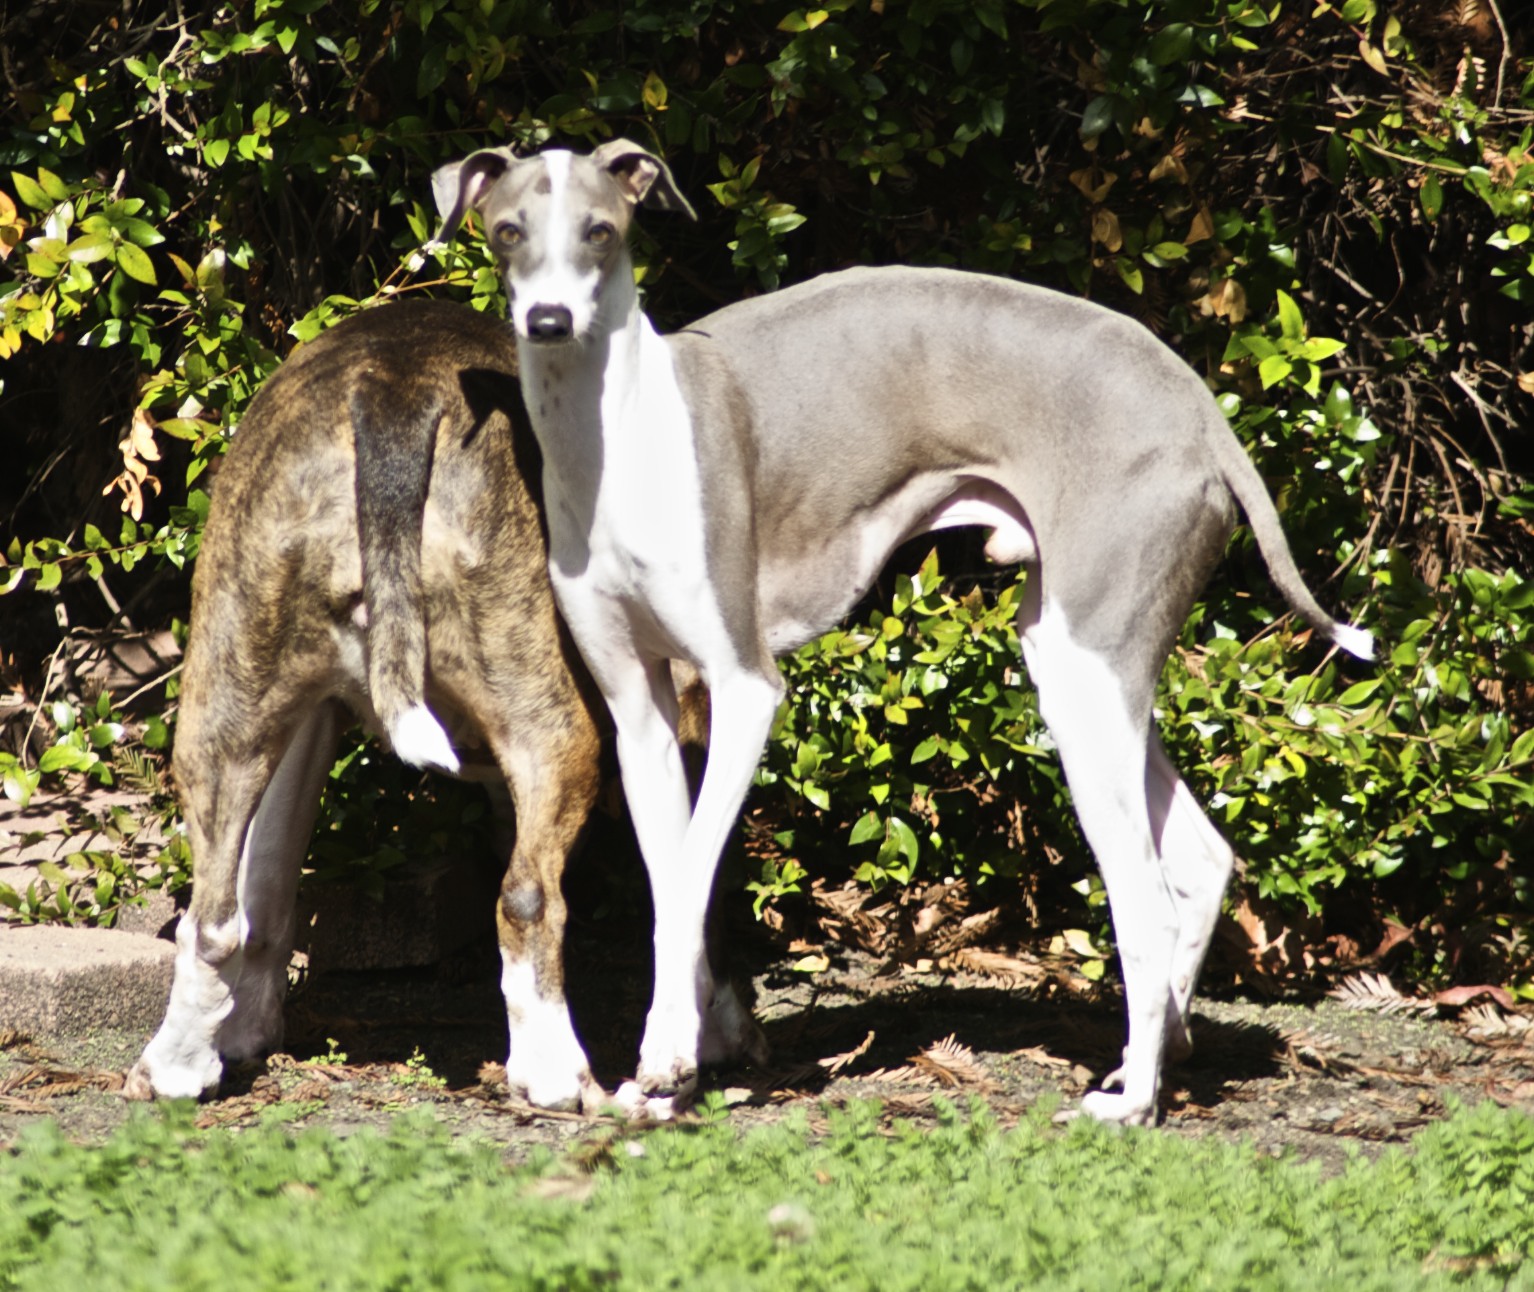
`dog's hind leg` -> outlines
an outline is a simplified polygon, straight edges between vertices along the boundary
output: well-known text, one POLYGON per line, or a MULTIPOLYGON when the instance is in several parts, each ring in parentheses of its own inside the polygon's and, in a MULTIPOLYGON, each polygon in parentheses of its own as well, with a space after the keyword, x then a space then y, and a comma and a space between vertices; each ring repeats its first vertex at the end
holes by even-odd
POLYGON ((125 1093, 134 1098, 198 1096, 218 1086, 225 1058, 249 1058, 281 1041, 287 958, 292 936, 294 893, 323 782, 331 761, 340 719, 333 704, 325 702, 283 731, 265 711, 240 712, 214 732, 204 705, 185 710, 177 747, 177 763, 194 860, 194 899, 178 926, 174 980, 164 1021, 127 1077, 125 1093))
POLYGON ((1186 1057, 1193 1049, 1187 1021, 1194 988, 1220 913, 1223 894, 1236 860, 1231 847, 1210 821, 1165 754, 1158 736, 1152 731, 1148 744, 1147 794, 1162 867, 1177 913, 1178 935, 1171 966, 1171 1008, 1167 1017, 1166 1053, 1171 1060, 1186 1057))
POLYGON ((1171 1008, 1171 969, 1178 933, 1178 914, 1158 855, 1146 791, 1146 762, 1151 712, 1147 688, 1122 675, 1121 663, 1077 641, 1061 609, 1039 598, 1037 572, 1030 574, 1018 623, 1027 667, 1040 696, 1041 713, 1056 742, 1082 829, 1099 863, 1107 891, 1123 973, 1128 1017, 1128 1042, 1116 1092, 1094 1091, 1083 1099, 1083 1111, 1101 1120, 1146 1125, 1155 1120, 1166 1019, 1171 1008))
POLYGON ((258 1056, 276 1047, 283 1037, 283 1006, 287 989, 287 968, 293 942, 297 886, 325 782, 332 764, 344 716, 335 702, 326 702, 307 713, 296 726, 245 833, 239 864, 238 899, 243 934, 233 1008, 218 1030, 217 1047, 226 1059, 236 1061, 258 1056))

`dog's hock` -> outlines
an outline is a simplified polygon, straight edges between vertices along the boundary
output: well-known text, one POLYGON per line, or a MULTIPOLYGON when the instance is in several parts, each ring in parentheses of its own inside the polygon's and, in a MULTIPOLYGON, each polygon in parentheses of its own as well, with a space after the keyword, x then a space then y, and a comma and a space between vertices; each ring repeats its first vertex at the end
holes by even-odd
POLYGON ((413 705, 390 724, 390 740, 397 757, 414 766, 435 768, 452 773, 460 771, 460 764, 447 734, 434 716, 424 704, 418 703, 413 705))

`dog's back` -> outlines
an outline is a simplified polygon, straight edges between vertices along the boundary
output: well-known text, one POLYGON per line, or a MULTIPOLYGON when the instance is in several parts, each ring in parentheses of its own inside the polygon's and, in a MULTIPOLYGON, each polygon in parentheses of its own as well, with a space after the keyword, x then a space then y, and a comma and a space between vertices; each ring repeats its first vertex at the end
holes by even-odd
POLYGON ((390 741, 407 761, 458 770, 458 757, 427 704, 428 677, 440 708, 471 711, 480 679, 461 676, 481 661, 480 642, 501 630, 555 628, 544 573, 544 544, 536 503, 537 460, 515 377, 515 350, 502 322, 449 302, 411 301, 381 307, 345 321, 297 352, 264 387, 236 434, 221 473, 194 586, 194 653, 215 652, 220 683, 266 686, 275 655, 294 683, 330 690, 390 741), (237 644, 218 625, 242 624, 237 644))

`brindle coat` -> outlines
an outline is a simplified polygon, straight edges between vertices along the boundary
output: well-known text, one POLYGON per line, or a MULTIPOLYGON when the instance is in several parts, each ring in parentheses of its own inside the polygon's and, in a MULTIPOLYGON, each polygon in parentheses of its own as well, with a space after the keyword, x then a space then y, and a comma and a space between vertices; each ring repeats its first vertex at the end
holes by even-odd
POLYGON ((537 1101, 566 1106, 594 1095, 588 1066, 580 1064, 581 1089, 538 1088, 538 1048, 578 1047, 565 1012, 561 955, 565 910, 560 877, 597 795, 599 739, 594 693, 556 613, 546 574, 546 540, 537 496, 538 462, 517 383, 515 345, 504 323, 459 305, 419 300, 367 310, 304 347, 267 383, 243 421, 220 472, 193 583, 193 608, 174 758, 195 868, 194 898, 178 934, 176 976, 165 1022, 128 1077, 131 1096, 197 1095, 217 1086, 224 1060, 250 1057, 279 1043, 296 885, 319 797, 347 709, 375 731, 389 732, 393 716, 423 701, 447 730, 460 760, 480 746, 480 772, 506 780, 518 825, 497 911, 512 1043, 509 1075, 537 1101))

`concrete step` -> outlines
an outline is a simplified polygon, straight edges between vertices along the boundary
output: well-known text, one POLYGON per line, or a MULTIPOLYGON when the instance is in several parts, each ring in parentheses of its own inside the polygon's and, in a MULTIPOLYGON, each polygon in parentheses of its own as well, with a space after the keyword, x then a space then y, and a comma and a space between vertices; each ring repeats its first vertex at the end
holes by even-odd
POLYGON ((85 1034, 103 1028, 152 1032, 163 1015, 170 988, 175 950, 173 943, 142 933, 52 925, 27 926, 0 923, 0 1029, 12 1029, 36 1038, 85 1034))

